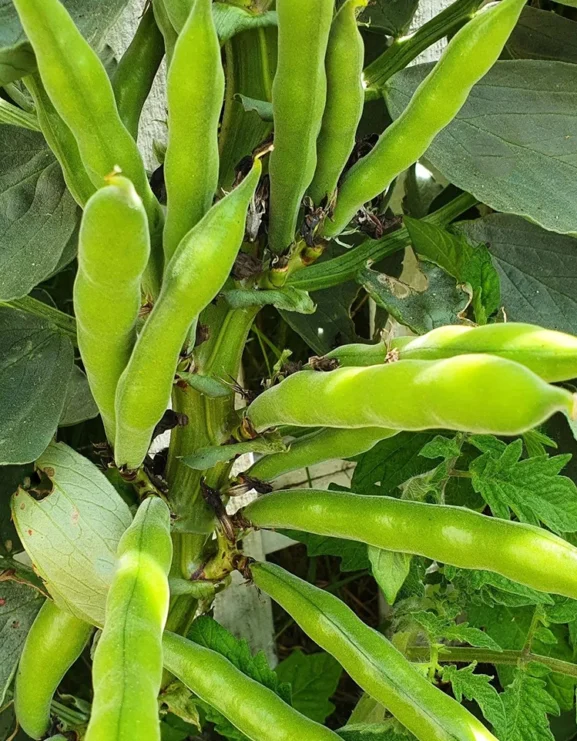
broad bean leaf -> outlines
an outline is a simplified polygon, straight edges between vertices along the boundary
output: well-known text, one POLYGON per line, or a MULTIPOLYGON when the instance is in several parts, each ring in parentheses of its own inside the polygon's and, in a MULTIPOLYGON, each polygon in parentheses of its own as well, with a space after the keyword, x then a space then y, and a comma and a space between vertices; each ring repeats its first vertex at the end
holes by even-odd
POLYGON ((500 285, 498 275, 492 263, 490 253, 484 245, 475 245, 469 242, 463 234, 456 235, 437 226, 421 220, 405 218, 405 224, 409 232, 414 249, 417 253, 441 267, 460 282, 469 284, 472 291, 472 300, 475 318, 478 323, 486 323, 488 317, 498 310, 500 303, 500 285))
POLYGON ((260 290, 235 289, 224 292, 224 297, 230 306, 236 309, 242 309, 253 306, 261 306, 272 305, 281 310, 306 314, 313 314, 316 308, 311 298, 307 292, 295 288, 290 285, 282 289, 260 290))
POLYGON ((2 706, 9 686, 18 662, 27 635, 36 615, 42 604, 44 598, 38 591, 24 584, 10 581, 0 581, 0 706, 2 706))
POLYGON ((2 434, 0 438, 0 464, 23 464, 35 460, 46 448, 56 430, 64 408, 69 379, 72 373, 74 357, 72 343, 46 321, 32 315, 0 305, 0 418, 2 422, 2 434))
POLYGON ((22 550, 11 516, 10 505, 11 496, 28 475, 32 473, 33 467, 30 465, 26 466, 3 466, 0 470, 0 557, 12 555, 22 550))
MULTIPOLYGON (((473 89, 466 104, 451 124, 438 135, 424 157, 451 182, 496 210, 526 216, 550 231, 577 234, 577 202, 573 195, 577 188, 577 66, 555 61, 514 60, 499 62, 473 89)), ((418 85, 431 68, 430 64, 408 68, 393 77, 387 91, 387 102, 394 118, 398 117, 418 85)))
POLYGON ((98 416, 99 412, 91 392, 86 375, 78 366, 74 366, 69 382, 63 411, 59 422, 59 426, 71 426, 96 417, 98 416))
POLYGON ((309 558, 324 555, 332 555, 341 559, 340 567, 343 572, 354 571, 368 568, 369 564, 367 549, 365 544, 337 538, 328 537, 292 530, 283 530, 282 533, 288 537, 305 545, 309 558))
POLYGON ((44 578, 51 593, 57 603, 80 618, 99 626, 103 625, 106 594, 114 571, 118 541, 132 520, 129 508, 105 476, 93 463, 62 443, 52 443, 37 462, 37 470, 47 477, 53 489, 48 493, 40 489, 31 493, 22 488, 12 497, 12 513, 20 538, 38 573, 44 578))
POLYGON ((360 271, 356 279, 377 305, 383 308, 402 325, 408 327, 417 334, 423 334, 437 327, 460 322, 459 318, 471 301, 471 296, 456 284, 455 279, 442 269, 429 262, 421 261, 418 266, 427 284, 423 291, 406 284, 399 280, 367 268, 360 271))
POLYGON ((271 439, 257 438, 254 440, 240 443, 202 448, 190 455, 182 458, 182 462, 186 465, 195 470, 206 470, 220 463, 229 461, 243 454, 255 452, 265 454, 286 452, 287 446, 279 439, 271 439))
POLYGON ((577 63, 577 30, 575 21, 548 10, 543 10, 533 7, 525 7, 520 19, 509 40, 506 45, 506 50, 512 58, 539 59, 546 59, 577 63))
POLYGON ((388 35, 395 36, 401 36, 409 27, 418 6, 418 0, 374 0, 361 14, 360 19, 363 23, 367 23, 372 27, 381 30, 388 35))
POLYGON ((227 4, 226 2, 215 2, 213 6, 213 15, 218 35, 220 40, 223 44, 230 40, 236 34, 253 29, 276 26, 278 22, 277 13, 274 11, 268 11, 264 13, 256 14, 242 8, 227 4))
POLYGON ((53 274, 56 268, 69 259, 80 211, 67 189, 59 166, 41 134, 12 126, 0 125, 0 159, 2 163, 0 170, 0 300, 7 301, 25 296, 39 283, 53 274))
POLYGON ((383 550, 372 546, 368 546, 368 556, 370 561, 372 574, 381 589, 388 604, 393 605, 400 590, 405 582, 410 570, 412 557, 411 554, 383 550))
POLYGON ((330 654, 323 652, 306 655, 301 650, 295 650, 275 668, 280 681, 291 686, 293 706, 304 715, 321 724, 331 715, 335 708, 334 704, 330 700, 338 686, 343 670, 340 664, 330 654))
POLYGON ((481 709, 485 718, 491 723, 498 738, 504 738, 506 715, 502 697, 490 683, 493 678, 487 675, 474 673, 475 665, 471 665, 460 669, 452 665, 444 668, 442 675, 442 681, 451 683, 454 695, 458 702, 462 702, 463 696, 469 700, 475 700, 481 709))
MULTIPOLYGON (((36 66, 33 52, 25 37, 15 8, 11 0, 0 0, 0 85, 16 80, 33 71, 36 66)), ((128 4, 128 0, 71 0, 62 0, 84 36, 94 47, 99 47, 101 42, 124 8, 128 4)))
POLYGON ((495 214, 484 218, 460 224, 458 229, 474 242, 487 243, 501 280, 501 298, 509 321, 528 322, 571 333, 577 333, 577 295, 574 288, 577 277, 577 240, 571 237, 552 233, 519 217, 503 214, 495 214))
POLYGON ((430 433, 423 433, 401 432, 400 434, 379 443, 368 452, 359 457, 358 463, 353 474, 351 489, 356 493, 390 495, 411 477, 424 473, 434 467, 431 462, 419 456, 421 449, 435 436, 430 433))
POLYGON ((316 306, 316 311, 310 315, 299 314, 292 311, 279 310, 281 315, 285 322, 295 330, 315 353, 319 355, 327 354, 334 347, 341 344, 353 343, 358 340, 353 322, 350 313, 350 307, 360 288, 352 281, 330 289, 314 292, 310 297, 316 306))

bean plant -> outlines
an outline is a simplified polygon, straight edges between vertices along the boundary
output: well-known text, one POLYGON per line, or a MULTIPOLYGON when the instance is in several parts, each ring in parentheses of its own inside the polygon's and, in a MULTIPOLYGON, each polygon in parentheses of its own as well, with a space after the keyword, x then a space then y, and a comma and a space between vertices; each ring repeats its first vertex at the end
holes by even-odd
POLYGON ((577 429, 576 195, 577 91, 575 0, 455 1, 414 31, 415 0, 143 0, 141 8, 122 0, 0 0, 0 740, 173 741, 216 739, 263 741, 569 741, 577 738, 577 470, 571 460, 577 429), (274 606, 280 661, 275 668, 243 639, 247 625, 215 620, 215 604, 233 604, 241 589, 274 606), (138 14, 134 39, 118 58, 107 44, 111 27, 128 10, 138 14), (289 536, 295 545, 282 552, 255 557, 254 534, 269 530, 289 536), (165 106, 152 152, 142 136, 151 124, 147 102, 162 91, 165 106), (353 590, 362 581, 380 608, 372 608, 353 590), (441 41, 437 62, 421 63, 420 55, 441 41))

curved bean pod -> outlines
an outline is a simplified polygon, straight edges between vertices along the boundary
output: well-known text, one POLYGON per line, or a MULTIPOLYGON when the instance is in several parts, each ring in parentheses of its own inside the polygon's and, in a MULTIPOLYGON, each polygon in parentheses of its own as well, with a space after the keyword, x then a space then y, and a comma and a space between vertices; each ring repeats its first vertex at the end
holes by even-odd
POLYGON ((115 457, 118 464, 137 469, 145 458, 154 428, 168 406, 179 356, 191 326, 200 313, 218 293, 228 278, 244 237, 248 205, 253 197, 261 172, 261 160, 256 160, 250 173, 238 187, 214 206, 200 222, 185 237, 167 267, 161 293, 138 339, 130 360, 119 382, 116 397, 117 432, 115 443, 115 457))
POLYGON ((41 739, 48 730, 50 723, 50 705, 57 688, 67 671, 78 658, 86 645, 93 629, 91 625, 60 609, 50 600, 46 600, 38 613, 27 637, 18 667, 15 683, 15 711, 18 722, 27 735, 34 739, 41 739))
POLYGON ((347 0, 333 20, 329 38, 326 60, 327 88, 327 99, 320 132, 317 142, 317 164, 315 174, 308 191, 315 204, 320 204, 325 197, 331 197, 335 191, 340 176, 354 147, 357 128, 363 112, 365 95, 362 79, 364 59, 364 43, 357 24, 357 12, 367 5, 368 0, 347 0))
POLYGON ((426 151, 437 134, 451 122, 465 103, 472 88, 491 68, 498 59, 511 32, 525 4, 525 0, 504 0, 480 12, 453 37, 438 63, 417 89, 405 110, 382 135, 373 150, 352 167, 346 176, 339 191, 332 220, 325 222, 325 237, 334 237, 340 234, 361 207, 366 203, 385 191, 396 177, 419 159, 426 151))
POLYGON ((150 247, 147 217, 141 201, 130 181, 120 175, 108 178, 108 185, 96 192, 88 202, 81 223, 78 258, 78 271, 74 286, 74 304, 77 321, 78 344, 91 389, 102 416, 108 439, 113 443, 115 438, 115 395, 119 379, 129 360, 136 338, 136 323, 141 303, 141 281, 148 262, 150 247))
MULTIPOLYGON (((326 354, 322 359, 333 359, 338 361, 340 367, 354 366, 359 367, 382 364, 386 361, 389 350, 389 348, 385 342, 379 342, 374 344, 354 343, 342 346, 335 349, 326 354)), ((399 341, 405 338, 398 338, 399 341)))
POLYGON ((253 465, 247 473, 252 477, 265 481, 270 481, 286 473, 304 468, 326 461, 336 459, 347 459, 365 452, 369 450, 382 440, 397 434, 399 430, 390 430, 380 427, 370 427, 353 430, 347 429, 329 428, 318 430, 299 438, 290 444, 290 448, 285 453, 276 453, 264 456, 253 465))
POLYGON ((407 360, 378 366, 341 368, 328 373, 303 371, 290 376, 276 386, 264 392, 249 407, 246 414, 257 431, 284 424, 300 426, 355 428, 375 426, 414 431, 439 428, 499 435, 517 435, 533 428, 559 410, 573 416, 575 412, 575 396, 565 389, 549 385, 531 371, 517 363, 493 355, 461 355, 439 361, 407 360))
POLYGON ((98 56, 79 31, 65 8, 59 0, 15 0, 14 3, 24 29, 34 49, 42 81, 55 108, 76 139, 81 158, 89 177, 97 188, 102 186, 106 177, 119 168, 132 182, 142 200, 148 216, 153 245, 146 288, 154 295, 157 291, 161 273, 161 256, 156 248, 163 217, 161 208, 150 187, 147 174, 136 143, 120 119, 111 82, 98 56))
POLYGON ((275 128, 274 137, 274 149, 270 158, 270 201, 269 240, 272 252, 281 253, 294 241, 301 201, 314 176, 317 157, 316 147, 326 100, 326 84, 325 57, 333 14, 334 0, 277 0, 276 7, 278 15, 279 37, 278 65, 273 85, 272 101, 275 128))
POLYGON ((120 116, 124 124, 135 140, 138 135, 139 123, 143 107, 147 99, 164 55, 164 40, 155 20, 153 8, 150 4, 139 23, 135 36, 120 60, 117 68, 112 79, 112 84, 120 116))
POLYGON ((163 672, 162 637, 169 606, 168 574, 172 558, 172 543, 170 535, 170 513, 165 503, 160 498, 148 498, 139 508, 133 522, 119 542, 117 569, 107 597, 105 625, 95 652, 93 667, 94 701, 85 741, 128 741, 137 738, 143 741, 159 741, 161 737, 157 701, 163 672))
POLYGON ((196 0, 187 21, 178 38, 169 71, 167 85, 169 124, 169 135, 165 163, 165 177, 167 193, 167 211, 164 235, 164 247, 166 262, 172 257, 182 239, 200 220, 211 207, 218 185, 219 163, 218 133, 219 119, 223 103, 225 82, 221 59, 220 45, 214 23, 212 11, 212 0, 196 0))
POLYGON ((385 497, 306 489, 277 492, 264 496, 246 507, 243 513, 255 526, 267 528, 286 528, 363 542, 381 549, 415 554, 462 568, 492 571, 536 590, 577 598, 577 548, 546 530, 533 526, 487 516, 462 507, 428 504, 385 497))
POLYGON ((455 700, 437 688, 380 633, 367 626, 337 597, 298 578, 276 565, 268 563, 255 563, 250 567, 255 585, 283 607, 319 646, 335 657, 355 682, 371 696, 386 707, 410 732, 423 741, 497 741, 478 719, 455 700))
POLYGON ((163 642, 165 667, 203 700, 217 709, 238 729, 252 741, 335 741, 339 738, 334 732, 303 716, 272 691, 244 674, 222 655, 169 632, 165 632, 163 642))
POLYGON ((523 365, 548 382, 566 381, 577 377, 577 337, 557 331, 546 329, 530 324, 510 322, 473 327, 460 325, 439 327, 420 337, 393 339, 390 343, 390 350, 397 350, 399 359, 416 359, 431 360, 451 357, 468 353, 487 353, 515 361, 523 365))

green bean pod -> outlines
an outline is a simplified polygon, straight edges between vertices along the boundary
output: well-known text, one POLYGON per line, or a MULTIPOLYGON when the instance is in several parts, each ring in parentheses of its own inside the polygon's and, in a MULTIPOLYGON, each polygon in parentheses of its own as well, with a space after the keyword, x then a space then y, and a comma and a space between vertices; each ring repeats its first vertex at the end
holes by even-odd
POLYGON ((33 739, 40 739, 47 733, 50 723, 50 705, 57 688, 67 671, 78 658, 86 645, 93 629, 91 625, 60 609, 50 600, 46 600, 37 615, 28 634, 20 660, 15 681, 15 711, 18 722, 26 734, 33 739))
POLYGON ((386 707, 404 727, 422 741, 496 741, 495 737, 467 710, 454 699, 437 688, 380 633, 367 626, 337 597, 300 579, 271 563, 255 563, 250 567, 255 585, 283 607, 314 642, 337 659, 352 679, 373 698, 386 707))
POLYGON ((469 353, 487 353, 515 361, 523 365, 548 382, 566 381, 577 377, 577 337, 557 331, 546 329, 530 324, 512 322, 486 325, 476 327, 456 325, 451 325, 437 328, 420 337, 393 339, 390 343, 390 349, 397 352, 399 359, 411 359, 434 360, 469 353))
POLYGON ((347 459, 365 452, 371 449, 379 442, 398 433, 398 430, 390 430, 380 427, 368 427, 370 428, 350 429, 327 428, 318 430, 301 437, 291 443, 288 451, 281 453, 275 453, 264 456, 253 465, 247 473, 252 477, 265 481, 270 481, 289 472, 299 470, 326 461, 336 459, 347 459))
POLYGON ((373 150, 350 169, 340 187, 335 210, 331 220, 325 223, 325 237, 334 237, 340 234, 361 207, 387 189, 395 177, 412 165, 424 154, 437 134, 451 122, 465 103, 472 88, 491 68, 498 59, 511 32, 515 26, 526 0, 500 0, 502 1, 480 12, 453 37, 438 63, 417 89, 407 107, 382 135, 373 150))
POLYGON ((167 267, 161 293, 139 336, 130 360, 119 382, 116 397, 117 430, 115 444, 115 457, 118 464, 137 469, 145 458, 154 428, 168 406, 180 353, 191 326, 201 312, 219 292, 227 279, 244 238, 247 210, 258 183, 261 172, 261 160, 256 160, 251 171, 239 186, 214 206, 199 223, 185 237, 167 267))
POLYGON ((63 120, 54 107, 37 73, 25 78, 25 84, 34 102, 39 123, 43 134, 51 150, 60 164, 67 187, 78 205, 83 208, 88 200, 95 191, 95 187, 84 167, 76 141, 70 129, 63 120))
POLYGON ((162 210, 150 187, 147 174, 136 143, 120 119, 111 83, 105 69, 96 53, 78 30, 66 9, 59 0, 15 0, 14 4, 35 53, 41 78, 54 107, 76 139, 81 159, 89 177, 97 188, 103 185, 106 177, 119 168, 132 182, 142 200, 148 216, 152 242, 151 258, 145 279, 147 291, 154 296, 158 290, 162 272, 159 234, 163 219, 162 210))
POLYGON ((317 154, 316 147, 326 100, 326 82, 325 57, 333 14, 334 0, 276 0, 279 27, 278 46, 278 64, 272 91, 274 123, 274 148, 270 160, 270 197, 269 242, 274 253, 283 253, 294 240, 302 198, 313 179, 316 167, 317 154))
POLYGON ((333 21, 330 33, 326 57, 327 99, 320 132, 317 142, 317 164, 315 174, 308 193, 318 206, 326 197, 330 198, 337 188, 337 184, 355 144, 356 133, 364 107, 365 94, 362 78, 364 62, 364 43, 357 24, 357 15, 360 9, 367 5, 368 0, 347 0, 338 12, 333 21))
POLYGON ((199 697, 222 713, 233 725, 252 741, 336 741, 340 738, 334 732, 307 718, 286 703, 271 690, 247 676, 220 654, 169 632, 165 632, 163 642, 165 667, 199 697))
POLYGON ((256 431, 285 424, 307 427, 330 427, 353 428, 375 426, 414 431, 437 428, 497 435, 517 435, 535 427, 559 410, 574 416, 576 396, 567 390, 548 384, 523 365, 496 356, 475 354, 458 356, 439 361, 407 360, 378 366, 341 368, 328 373, 302 371, 288 377, 278 385, 264 392, 248 407, 247 414, 256 431))
POLYGON ((220 113, 223 105, 225 83, 219 42, 212 15, 212 0, 196 0, 187 21, 178 38, 169 71, 167 85, 169 126, 169 135, 165 163, 165 177, 167 193, 167 211, 164 235, 164 247, 166 262, 172 257, 182 239, 200 220, 211 207, 218 186, 219 164, 218 131, 220 113))
POLYGON ((419 555, 461 568, 487 570, 539 591, 577 598, 577 548, 546 530, 534 526, 487 516, 462 507, 428 504, 385 497, 306 489, 278 492, 264 496, 245 508, 244 515, 256 526, 266 528, 286 528, 362 542, 381 549, 419 555))
POLYGON ((146 172, 137 146, 120 119, 111 83, 98 56, 83 37, 60 0, 13 0, 22 25, 34 49, 42 81, 57 111, 74 134, 86 169, 96 187, 102 186, 104 178, 118 166, 133 183, 144 203, 151 222, 159 218, 159 206, 149 186, 146 172))
POLYGON ((117 569, 107 597, 105 624, 94 655, 93 672, 94 697, 90 721, 85 737, 86 741, 159 741, 161 737, 157 701, 163 672, 162 636, 168 612, 169 600, 168 574, 172 558, 172 541, 170 535, 170 513, 165 503, 159 498, 148 498, 139 508, 133 522, 119 542, 117 569))
POLYGON ((153 8, 150 4, 142 16, 135 35, 120 61, 112 79, 112 84, 120 117, 126 127, 136 141, 138 134, 140 119, 144 105, 150 93, 155 78, 164 56, 164 40, 155 20, 153 8))
POLYGON ((81 223, 78 257, 78 271, 74 286, 74 304, 77 321, 78 344, 93 395, 101 413, 108 439, 113 443, 115 438, 115 395, 119 379, 129 360, 136 338, 136 323, 141 303, 141 281, 148 262, 150 247, 147 217, 141 201, 130 181, 120 175, 108 178, 108 185, 96 192, 88 202, 81 223))

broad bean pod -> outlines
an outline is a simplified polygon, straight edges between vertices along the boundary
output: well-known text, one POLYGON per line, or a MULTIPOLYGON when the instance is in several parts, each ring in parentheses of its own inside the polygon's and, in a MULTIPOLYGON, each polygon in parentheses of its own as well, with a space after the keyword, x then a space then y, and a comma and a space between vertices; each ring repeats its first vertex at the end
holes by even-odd
POLYGON ((451 122, 465 103, 472 88, 491 68, 498 59, 523 8, 526 0, 502 0, 498 4, 481 11, 453 37, 437 64, 417 89, 403 113, 386 129, 372 151, 356 163, 347 174, 339 190, 336 205, 332 219, 325 222, 324 236, 334 237, 341 233, 358 210, 366 203, 385 191, 396 177, 419 159, 426 151, 437 134, 451 122))
POLYGON ((138 135, 139 123, 143 107, 147 99, 164 55, 164 39, 156 23, 152 6, 151 4, 144 13, 138 26, 135 36, 120 60, 117 68, 112 79, 112 84, 120 117, 135 141, 138 135))
POLYGON ((74 286, 74 304, 77 321, 78 344, 92 392, 101 414, 109 442, 113 444, 115 437, 115 395, 119 379, 129 360, 136 338, 136 323, 141 303, 141 282, 148 262, 150 247, 147 217, 142 202, 130 181, 121 176, 112 176, 105 187, 98 190, 87 203, 80 227, 78 258, 78 271, 74 286))
POLYGON ((119 382, 116 397, 117 430, 115 444, 115 457, 118 464, 136 468, 142 463, 147 452, 154 428, 168 406, 179 356, 191 326, 201 312, 219 292, 228 278, 244 237, 248 205, 253 197, 261 172, 261 160, 256 160, 251 171, 240 185, 214 206, 199 223, 184 238, 166 269, 161 293, 138 339, 129 362, 119 382))
POLYGON ((14 701, 16 717, 20 725, 27 735, 34 739, 40 739, 47 733, 50 723, 50 705, 57 688, 67 671, 78 658, 86 645, 93 629, 91 625, 60 609, 50 600, 46 600, 36 617, 28 634, 20 660, 16 676, 14 701))
POLYGON ((306 489, 276 492, 265 496, 245 507, 244 514, 255 526, 266 528, 286 528, 363 542, 381 549, 414 554, 466 569, 478 569, 494 572, 539 591, 577 598, 577 548, 549 531, 534 526, 487 516, 462 507, 428 504, 385 497, 306 489))
POLYGON ((305 741, 336 741, 339 737, 334 732, 307 718, 282 700, 278 695, 246 675, 220 654, 167 631, 164 635, 163 643, 165 667, 198 696, 218 710, 239 730, 252 741, 294 741, 298 739, 305 741))
POLYGON ((169 132, 165 163, 165 177, 167 193, 167 211, 164 235, 164 249, 167 262, 173 255, 181 240, 200 220, 211 207, 218 186, 219 164, 218 130, 220 113, 223 105, 225 83, 219 42, 212 15, 212 0, 196 0, 176 44, 167 80, 169 132))
POLYGON ((163 669, 162 636, 167 617, 169 602, 168 574, 172 559, 172 543, 170 535, 170 513, 165 503, 159 498, 148 498, 139 508, 133 522, 119 542, 117 569, 107 597, 105 624, 95 652, 93 667, 94 697, 91 716, 86 735, 86 741, 128 741, 137 738, 142 741, 160 741, 160 730, 157 700, 160 689, 163 669))
POLYGON ((368 0, 347 0, 334 18, 330 32, 326 58, 327 92, 326 106, 324 111, 321 128, 317 142, 317 162, 315 174, 309 189, 309 194, 316 205, 320 204, 326 197, 330 198, 335 191, 340 176, 354 147, 357 128, 364 108, 365 92, 362 80, 362 73, 364 61, 364 43, 357 24, 357 12, 367 5, 368 0))
POLYGON ((278 17, 278 64, 272 91, 274 123, 274 148, 270 160, 270 196, 269 241, 272 252, 281 253, 294 241, 301 201, 314 176, 317 157, 316 147, 326 100, 326 82, 325 59, 335 0, 277 0, 276 6, 278 17))
POLYGON ((299 438, 290 444, 288 451, 281 453, 275 453, 264 456, 249 469, 248 474, 252 477, 265 481, 270 481, 282 475, 326 461, 336 459, 347 459, 365 452, 369 450, 382 440, 397 434, 399 430, 390 430, 380 427, 367 427, 369 428, 351 429, 328 428, 317 430, 299 438))
MULTIPOLYGON (((146 171, 136 143, 120 119, 111 82, 97 54, 83 37, 60 0, 13 0, 22 25, 35 52, 41 79, 55 108, 76 139, 82 161, 91 180, 97 188, 102 186, 106 177, 118 167, 132 181, 146 209, 154 245, 163 219, 161 208, 150 187, 146 171)), ((162 256, 153 251, 148 286, 151 292, 156 292, 161 273, 160 260, 162 256)))
POLYGON ((250 569, 256 586, 280 604, 314 642, 337 659, 352 679, 373 698, 383 705, 412 733, 422 741, 496 741, 495 737, 477 719, 455 700, 437 688, 380 633, 367 626, 337 597, 300 579, 272 563, 254 563, 250 569))
POLYGON ((577 337, 557 331, 542 328, 531 324, 511 322, 485 325, 476 327, 456 325, 440 327, 420 337, 392 339, 389 346, 391 350, 396 352, 399 359, 411 359, 434 360, 469 353, 487 353, 515 361, 523 365, 548 382, 566 381, 577 377, 577 337))
POLYGON ((501 435, 517 435, 533 428, 559 410, 574 416, 576 397, 567 390, 548 384, 527 368, 515 362, 491 355, 459 355, 439 361, 407 360, 378 366, 341 368, 328 373, 305 371, 296 373, 262 394, 248 407, 247 414, 256 431, 284 424, 306 427, 330 427, 353 428, 379 426, 401 430, 420 430, 442 428, 468 432, 501 435))

